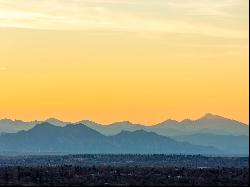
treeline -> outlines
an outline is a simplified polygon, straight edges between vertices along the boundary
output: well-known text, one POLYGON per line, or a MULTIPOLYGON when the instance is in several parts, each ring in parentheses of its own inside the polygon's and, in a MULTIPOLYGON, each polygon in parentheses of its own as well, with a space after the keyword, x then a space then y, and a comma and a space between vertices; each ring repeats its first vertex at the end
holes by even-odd
POLYGON ((100 185, 113 186, 127 186, 131 185, 148 186, 164 186, 169 185, 180 186, 184 185, 193 186, 212 186, 216 185, 233 186, 231 185, 240 186, 247 186, 249 183, 249 168, 211 168, 201 169, 181 168, 173 167, 169 168, 137 167, 113 167, 109 166, 103 167, 90 167, 70 166, 64 165, 66 166, 49 167, 45 166, 41 167, 22 167, 18 166, 0 167, 0 185, 4 186, 9 185, 37 185, 35 186, 46 185, 54 186, 63 185, 81 185, 96 186, 100 185))

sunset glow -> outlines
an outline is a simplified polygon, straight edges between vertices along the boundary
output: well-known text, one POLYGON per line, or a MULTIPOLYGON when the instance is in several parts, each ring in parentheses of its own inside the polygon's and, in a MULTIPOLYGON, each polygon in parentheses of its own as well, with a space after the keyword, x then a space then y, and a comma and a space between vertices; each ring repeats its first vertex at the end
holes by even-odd
POLYGON ((180 120, 187 118, 197 119, 206 113, 213 113, 241 121, 249 124, 249 93, 248 80, 249 74, 248 31, 248 0, 160 0, 156 1, 148 0, 47 0, 40 1, 32 0, 0 0, 0 118, 6 118, 28 120, 40 120, 53 117, 68 121, 75 121, 87 119, 106 124, 116 121, 127 120, 148 125, 158 123, 169 118, 180 120))

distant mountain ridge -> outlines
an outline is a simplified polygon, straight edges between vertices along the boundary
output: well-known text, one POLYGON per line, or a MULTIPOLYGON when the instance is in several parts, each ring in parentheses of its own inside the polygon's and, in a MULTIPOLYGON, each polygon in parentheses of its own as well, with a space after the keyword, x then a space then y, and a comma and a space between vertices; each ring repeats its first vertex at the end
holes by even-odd
POLYGON ((219 154, 223 152, 211 146, 204 146, 194 145, 184 142, 179 142, 167 137, 158 135, 152 132, 147 132, 143 130, 134 131, 134 132, 123 131, 116 135, 112 136, 106 136, 82 124, 68 125, 63 127, 55 126, 46 122, 45 123, 39 124, 27 131, 22 131, 15 133, 4 134, 0 136, 0 152, 20 152, 20 153, 59 152, 67 154, 80 153, 104 153, 127 154, 219 154))
POLYGON ((0 133, 12 133, 17 132, 23 130, 27 130, 32 128, 37 124, 41 123, 43 121, 37 121, 25 122, 21 120, 2 119, 0 121, 0 133))
POLYGON ((181 135, 190 135, 200 133, 209 133, 219 135, 244 135, 249 136, 249 126, 243 123, 216 115, 210 114, 206 114, 206 115, 196 120, 194 120, 186 119, 180 122, 172 121, 166 121, 162 123, 155 125, 154 128, 159 128, 157 132, 162 135, 168 135, 172 136, 172 135, 176 136, 181 135), (181 131, 180 133, 178 132, 174 134, 168 134, 165 129, 172 130, 181 131))
MULTIPOLYGON (((119 133, 123 130, 129 131, 144 130, 150 132, 154 132, 161 135, 167 136, 171 136, 190 135, 199 133, 209 133, 219 135, 244 135, 249 136, 249 126, 243 123, 216 115, 210 114, 206 114, 206 115, 196 120, 187 119, 179 122, 174 120, 170 119, 158 124, 151 126, 147 126, 139 124, 134 124, 128 121, 120 122, 113 123, 109 125, 104 125, 96 123, 92 121, 87 120, 83 120, 79 122, 74 123, 70 122, 65 122, 54 118, 50 118, 44 121, 52 124, 58 126, 65 126, 68 124, 74 124, 81 123, 105 135, 114 135, 119 133)), ((15 120, 15 121, 4 119, 0 121, 0 132, 17 132, 21 130, 26 130, 30 129, 36 125, 43 122, 43 121, 24 122, 20 120, 15 120)))
MULTIPOLYGON (((44 121, 48 123, 58 127, 67 127, 66 129, 70 129, 69 127, 72 127, 76 124, 81 124, 94 130, 102 135, 109 136, 114 136, 126 132, 135 132, 143 130, 145 132, 153 132, 159 135, 167 137, 179 142, 186 142, 194 145, 203 146, 211 146, 216 149, 226 153, 235 154, 249 154, 249 126, 240 122, 215 115, 210 114, 206 114, 206 115, 196 120, 187 119, 179 122, 174 120, 169 119, 159 124, 152 126, 146 126, 138 124, 134 124, 128 121, 119 122, 113 123, 109 125, 103 125, 87 120, 83 120, 78 123, 73 123, 61 121, 57 119, 51 118, 44 121)), ((39 121, 25 122, 18 120, 13 121, 13 120, 4 119, 0 121, 0 137, 8 133, 12 133, 19 132, 23 130, 27 131, 33 128, 38 124, 44 123, 39 121)))

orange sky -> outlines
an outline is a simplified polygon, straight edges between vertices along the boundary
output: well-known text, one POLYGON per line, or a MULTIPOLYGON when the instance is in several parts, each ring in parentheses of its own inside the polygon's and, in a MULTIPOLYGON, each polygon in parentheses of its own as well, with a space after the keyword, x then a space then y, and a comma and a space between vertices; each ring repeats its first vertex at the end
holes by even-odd
POLYGON ((6 118, 29 120, 42 120, 46 118, 53 117, 68 121, 77 121, 83 119, 89 119, 102 123, 110 123, 115 121, 128 120, 138 123, 149 124, 157 123, 169 118, 180 120, 186 118, 197 118, 209 112, 249 123, 248 107, 249 100, 248 81, 249 71, 248 52, 248 1, 243 0, 235 1, 223 0, 214 4, 214 0, 160 1, 156 3, 146 0, 141 3, 131 0, 104 1, 106 0, 80 1, 72 0, 65 2, 55 0, 39 2, 32 0, 28 0, 29 4, 23 5, 18 0, 0 1, 0 118, 6 118), (54 9, 55 4, 61 5, 54 9))

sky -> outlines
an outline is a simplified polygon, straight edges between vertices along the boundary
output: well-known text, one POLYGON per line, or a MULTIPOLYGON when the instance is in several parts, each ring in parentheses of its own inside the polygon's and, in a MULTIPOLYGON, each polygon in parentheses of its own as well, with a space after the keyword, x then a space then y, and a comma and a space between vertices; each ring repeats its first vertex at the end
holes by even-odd
POLYGON ((196 119, 207 113, 214 113, 249 124, 249 93, 248 80, 249 74, 248 49, 249 33, 248 24, 249 4, 248 0, 105 0, 0 0, 0 118, 6 118, 28 120, 41 120, 51 117, 55 117, 62 120, 73 121, 87 119, 106 124, 114 122, 127 120, 148 125, 158 123, 169 118, 179 120, 187 118, 196 119))

